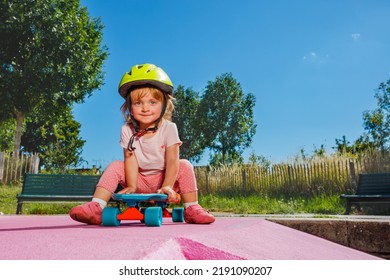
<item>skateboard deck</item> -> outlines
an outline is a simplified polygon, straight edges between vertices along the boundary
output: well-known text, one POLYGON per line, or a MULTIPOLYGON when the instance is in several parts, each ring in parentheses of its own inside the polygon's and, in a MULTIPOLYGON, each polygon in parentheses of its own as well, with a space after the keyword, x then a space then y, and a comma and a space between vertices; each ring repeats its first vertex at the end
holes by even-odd
POLYGON ((115 194, 113 195, 113 199, 117 201, 122 201, 129 205, 135 205, 139 202, 167 202, 168 195, 164 194, 153 193, 151 194, 115 194))

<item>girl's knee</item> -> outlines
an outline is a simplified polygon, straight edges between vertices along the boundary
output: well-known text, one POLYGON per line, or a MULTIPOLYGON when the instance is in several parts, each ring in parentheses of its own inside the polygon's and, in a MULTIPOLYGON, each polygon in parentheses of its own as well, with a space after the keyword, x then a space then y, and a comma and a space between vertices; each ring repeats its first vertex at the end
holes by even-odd
POLYGON ((184 159, 180 159, 179 162, 179 169, 188 170, 189 170, 193 171, 193 166, 188 160, 184 159))
POLYGON ((106 170, 109 169, 117 170, 124 169, 124 162, 120 160, 116 160, 112 162, 107 166, 106 170))
POLYGON ((121 184, 125 182, 124 162, 117 160, 119 161, 114 161, 109 164, 103 173, 99 180, 98 185, 98 186, 107 190, 112 193, 114 193, 117 188, 118 184, 121 184))
POLYGON ((178 175, 176 187, 178 187, 179 188, 181 193, 187 193, 197 191, 197 186, 193 165, 187 160, 181 159, 179 162, 179 173, 178 175))

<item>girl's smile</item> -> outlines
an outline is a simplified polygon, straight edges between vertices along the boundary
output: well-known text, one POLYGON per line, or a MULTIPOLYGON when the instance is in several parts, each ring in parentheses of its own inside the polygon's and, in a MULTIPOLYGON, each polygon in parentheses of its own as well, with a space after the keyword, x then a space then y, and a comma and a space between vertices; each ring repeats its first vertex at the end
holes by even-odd
POLYGON ((162 109, 162 102, 153 97, 151 93, 148 93, 132 103, 131 108, 131 112, 133 116, 139 123, 141 130, 155 125, 155 121, 160 117, 162 109))

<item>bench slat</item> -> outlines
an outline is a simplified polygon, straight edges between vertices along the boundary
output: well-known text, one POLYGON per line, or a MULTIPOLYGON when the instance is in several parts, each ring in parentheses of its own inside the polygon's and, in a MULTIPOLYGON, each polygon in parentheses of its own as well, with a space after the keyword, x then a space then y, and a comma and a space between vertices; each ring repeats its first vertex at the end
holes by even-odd
POLYGON ((61 195, 68 196, 89 195, 93 195, 95 188, 101 176, 89 175, 68 175, 34 174, 26 174, 23 186, 22 194, 29 195, 61 195))
POLYGON ((378 174, 360 174, 359 177, 359 183, 358 187, 357 194, 390 194, 390 173, 382 173, 378 174))
POLYGON ((352 195, 343 194, 339 197, 347 200, 346 214, 349 214, 351 207, 352 203, 365 202, 386 202, 390 201, 390 173, 379 173, 377 174, 359 174, 359 180, 357 189, 356 194, 352 195))
POLYGON ((70 201, 87 201, 92 199, 93 195, 79 196, 73 196, 53 195, 44 196, 34 195, 19 195, 18 198, 22 198, 24 202, 25 201, 33 202, 33 201, 37 202, 44 201, 65 201, 63 202, 70 201))
POLYGON ((88 187, 74 186, 71 187, 67 186, 63 186, 60 185, 56 186, 46 186, 35 187, 32 189, 30 189, 23 194, 34 195, 67 195, 71 196, 76 195, 91 195, 94 193, 95 187, 97 185, 88 187))
POLYGON ((95 191, 96 186, 100 178, 100 175, 81 175, 59 174, 31 174, 27 173, 24 177, 23 185, 21 194, 17 195, 18 203, 16 214, 20 214, 22 209, 23 202, 38 202, 40 201, 45 202, 56 201, 54 202, 86 201, 91 200, 95 191))

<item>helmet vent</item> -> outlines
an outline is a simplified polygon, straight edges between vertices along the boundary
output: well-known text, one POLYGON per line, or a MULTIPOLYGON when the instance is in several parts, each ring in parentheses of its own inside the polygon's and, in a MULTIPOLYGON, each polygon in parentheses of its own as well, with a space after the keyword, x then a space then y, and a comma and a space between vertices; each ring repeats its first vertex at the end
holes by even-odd
POLYGON ((118 90, 120 94, 123 98, 126 98, 129 91, 133 86, 152 85, 158 88, 162 91, 168 94, 173 94, 173 86, 172 82, 164 71, 164 70, 158 67, 153 64, 139 64, 133 66, 129 71, 124 74, 121 80, 119 85, 118 90))

